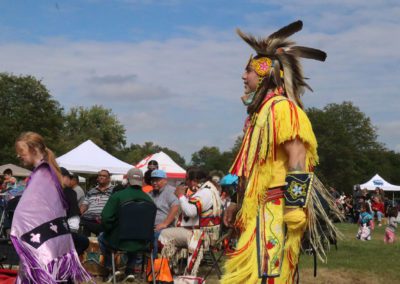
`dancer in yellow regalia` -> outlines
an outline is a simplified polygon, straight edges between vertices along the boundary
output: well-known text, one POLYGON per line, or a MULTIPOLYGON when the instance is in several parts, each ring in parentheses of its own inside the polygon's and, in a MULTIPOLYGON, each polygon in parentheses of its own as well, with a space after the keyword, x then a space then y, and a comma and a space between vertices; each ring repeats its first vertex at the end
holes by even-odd
POLYGON ((225 225, 236 227, 240 234, 235 251, 229 254, 225 267, 225 274, 222 279, 222 283, 293 283, 299 256, 301 239, 305 230, 314 221, 315 214, 310 216, 309 210, 312 202, 313 167, 318 163, 317 143, 311 124, 303 108, 300 98, 305 88, 311 89, 305 81, 298 57, 308 58, 322 61, 326 60, 326 53, 316 49, 297 46, 287 38, 302 29, 302 21, 297 21, 281 29, 264 39, 257 39, 238 30, 238 35, 256 51, 256 55, 250 57, 242 77, 245 91, 242 101, 247 107, 248 117, 245 123, 244 134, 242 145, 230 172, 239 176, 240 182, 238 193, 238 202, 229 207, 224 218, 225 225))

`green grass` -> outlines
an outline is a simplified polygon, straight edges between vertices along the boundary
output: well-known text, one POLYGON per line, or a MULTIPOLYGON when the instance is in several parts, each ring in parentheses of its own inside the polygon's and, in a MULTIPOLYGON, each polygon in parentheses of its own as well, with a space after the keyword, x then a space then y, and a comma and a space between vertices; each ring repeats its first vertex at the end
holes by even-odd
MULTIPOLYGON (((362 277, 368 274, 369 283, 400 283, 400 270, 397 263, 399 258, 400 246, 399 242, 389 245, 383 242, 385 226, 376 227, 372 233, 372 241, 360 241, 355 238, 358 228, 357 224, 349 224, 345 223, 336 225, 344 235, 344 239, 338 241, 338 248, 337 252, 333 246, 328 254, 328 259, 327 263, 322 263, 318 260, 318 270, 324 274, 328 272, 333 275, 347 273, 350 278, 362 277)), ((304 272, 308 274, 313 274, 313 257, 302 254, 300 262, 300 273, 304 272)))
MULTIPOLYGON (((385 227, 376 227, 372 234, 372 241, 360 241, 355 238, 358 228, 356 224, 343 223, 336 225, 344 235, 344 239, 338 241, 338 251, 333 246, 328 253, 328 259, 327 263, 318 262, 317 278, 313 278, 313 256, 301 255, 299 268, 300 276, 300 283, 305 284, 311 283, 338 284, 375 284, 400 283, 400 270, 397 263, 400 258, 400 241, 390 245, 384 244, 383 240, 385 227)), ((207 280, 207 284, 215 284, 219 282, 214 272, 207 280)), ((203 267, 205 272, 208 268, 203 267)))

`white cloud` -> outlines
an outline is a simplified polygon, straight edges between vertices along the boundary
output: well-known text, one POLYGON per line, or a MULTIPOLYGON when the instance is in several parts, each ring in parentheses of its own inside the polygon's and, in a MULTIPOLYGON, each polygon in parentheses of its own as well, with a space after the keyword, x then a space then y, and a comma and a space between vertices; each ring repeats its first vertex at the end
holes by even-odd
MULTIPOLYGON (((243 88, 240 78, 245 62, 252 50, 231 31, 180 27, 195 36, 188 38, 174 38, 164 41, 144 41, 136 43, 81 41, 72 41, 61 38, 44 40, 40 43, 30 44, 19 42, 8 42, 0 45, 0 59, 2 71, 33 75, 42 80, 56 98, 65 106, 101 104, 112 109, 125 125, 129 142, 138 143, 152 141, 176 150, 190 160, 190 154, 204 146, 219 146, 223 151, 231 147, 237 135, 241 135, 242 123, 246 112, 239 99, 243 88)), ((304 30, 293 37, 299 44, 323 49, 329 54, 326 62, 305 62, 305 74, 310 78, 310 85, 315 89, 315 94, 308 93, 304 98, 306 105, 322 107, 331 102, 339 103, 345 100, 350 100, 369 116, 379 128, 380 140, 393 149, 399 150, 399 125, 392 122, 400 120, 397 114, 400 103, 399 89, 400 40, 396 35, 400 34, 400 12, 399 5, 389 0, 389 5, 380 5, 377 13, 378 6, 364 1, 332 1, 327 2, 332 9, 316 10, 306 9, 302 16, 305 24, 304 30)), ((279 26, 271 25, 272 14, 248 14, 249 25, 242 29, 258 35, 265 35, 276 30, 279 26), (267 19, 269 25, 263 25, 259 19, 267 19), (260 26, 268 26, 268 30, 261 30, 260 26)), ((290 12, 321 5, 317 0, 310 0, 295 4, 290 1, 279 1, 281 11, 290 12)))

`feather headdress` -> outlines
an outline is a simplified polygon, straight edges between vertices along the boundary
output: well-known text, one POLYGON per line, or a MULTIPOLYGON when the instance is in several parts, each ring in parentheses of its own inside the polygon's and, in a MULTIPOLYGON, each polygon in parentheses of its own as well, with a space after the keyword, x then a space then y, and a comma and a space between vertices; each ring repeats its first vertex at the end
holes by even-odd
POLYGON ((305 87, 312 91, 311 87, 306 83, 299 57, 323 61, 326 59, 326 53, 317 49, 301 46, 295 46, 295 43, 287 38, 302 29, 303 23, 299 20, 288 25, 271 34, 266 38, 256 38, 252 35, 243 33, 239 28, 237 31, 238 35, 254 49, 257 54, 255 58, 251 58, 250 63, 254 68, 260 77, 271 76, 277 87, 282 87, 286 92, 287 96, 299 106, 303 107, 300 97, 303 93, 305 87))

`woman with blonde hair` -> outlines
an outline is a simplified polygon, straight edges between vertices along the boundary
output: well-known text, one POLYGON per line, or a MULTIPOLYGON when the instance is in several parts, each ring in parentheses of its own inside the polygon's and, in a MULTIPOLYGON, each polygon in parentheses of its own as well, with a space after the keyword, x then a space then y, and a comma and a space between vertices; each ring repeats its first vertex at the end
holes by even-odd
POLYGON ((20 259, 20 266, 18 278, 16 283, 52 283, 74 281, 90 281, 90 276, 82 267, 74 247, 72 238, 66 220, 66 210, 68 206, 62 188, 62 177, 53 152, 45 145, 43 137, 33 132, 25 132, 20 135, 15 144, 17 155, 24 166, 30 166, 34 168, 30 176, 25 190, 18 204, 14 215, 11 232, 11 239, 20 259))

